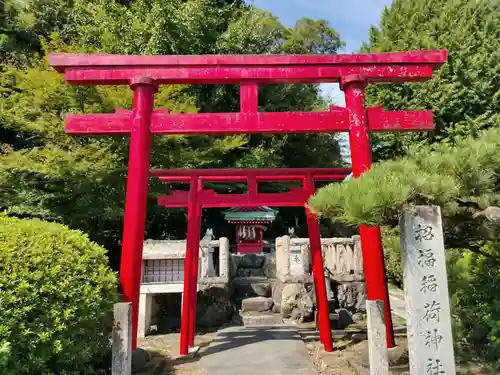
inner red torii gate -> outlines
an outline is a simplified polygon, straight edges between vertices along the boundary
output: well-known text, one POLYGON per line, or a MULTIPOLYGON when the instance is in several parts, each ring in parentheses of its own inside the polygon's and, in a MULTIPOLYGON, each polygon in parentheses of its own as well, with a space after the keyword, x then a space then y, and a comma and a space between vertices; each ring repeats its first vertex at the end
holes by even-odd
MULTIPOLYGON (((182 310, 180 352, 187 355, 189 345, 194 346, 196 314, 196 303, 198 271, 198 255, 200 239, 201 212, 202 208, 227 207, 252 207, 265 205, 284 206, 305 206, 309 198, 315 191, 314 181, 334 181, 343 180, 352 170, 345 168, 282 168, 278 169, 223 169, 201 170, 152 170, 150 174, 165 182, 182 182, 190 184, 189 191, 175 190, 170 194, 158 197, 158 204, 167 207, 188 207, 187 247, 184 272, 184 296, 182 310), (247 182, 247 193, 237 194, 219 194, 212 190, 202 188, 205 182, 247 182), (303 184, 301 188, 291 188, 289 192, 273 193, 258 193, 258 183, 263 181, 299 181, 303 184)), ((333 349, 321 247, 320 230, 316 215, 306 207, 306 214, 309 236, 320 332, 320 339, 326 350, 330 353, 333 349)))
MULTIPOLYGON (((157 56, 66 54, 50 54, 50 63, 58 72, 64 73, 67 83, 89 85, 129 85, 134 92, 133 111, 118 110, 113 114, 69 115, 66 120, 66 133, 73 135, 130 135, 130 144, 120 278, 124 299, 133 303, 133 347, 136 347, 139 296, 150 157, 151 134, 228 134, 316 132, 349 132, 353 174, 355 178, 371 167, 370 131, 423 131, 433 129, 432 111, 384 111, 380 108, 365 108, 365 88, 370 83, 413 82, 431 79, 434 70, 446 62, 447 52, 443 50, 390 53, 333 55, 239 55, 157 56), (160 84, 240 84, 240 113, 169 114, 166 109, 153 110, 155 93, 160 84), (346 108, 334 107, 324 112, 295 112, 267 113, 258 111, 258 85, 268 84, 317 83, 339 82, 346 97, 346 108)), ((360 226, 360 230, 367 294, 369 300, 385 300, 388 346, 393 347, 390 310, 379 227, 360 226)))

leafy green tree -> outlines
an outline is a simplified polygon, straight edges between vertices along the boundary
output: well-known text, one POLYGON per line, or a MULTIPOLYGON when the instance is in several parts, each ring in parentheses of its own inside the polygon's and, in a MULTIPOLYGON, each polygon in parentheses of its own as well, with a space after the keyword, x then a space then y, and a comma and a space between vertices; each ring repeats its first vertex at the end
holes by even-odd
MULTIPOLYGON (((115 1, 110 0, 72 1, 53 1, 31 0, 16 8, 16 15, 9 18, 9 27, 18 32, 24 32, 19 25, 19 18, 32 19, 29 29, 33 38, 25 47, 31 54, 25 63, 6 64, 0 74, 2 103, 0 107, 0 208, 13 215, 61 222, 84 231, 94 240, 111 250, 118 249, 121 236, 129 139, 121 137, 69 137, 63 133, 63 119, 67 113, 90 113, 111 112, 115 107, 130 108, 132 100, 131 90, 120 87, 80 87, 67 85, 62 77, 35 56, 50 51, 102 53, 164 54, 329 52, 334 53, 341 44, 337 34, 323 21, 301 20, 295 28, 287 29, 272 15, 238 1, 192 0, 161 1, 157 0, 115 1)), ((315 166, 330 166, 341 163, 337 139, 329 134, 309 135, 286 135, 218 136, 180 136, 154 137, 151 158, 153 168, 175 168, 315 166)), ((156 97, 156 107, 167 107, 174 113, 235 111, 239 109, 238 89, 231 85, 201 86, 174 86, 163 87, 156 97)), ((268 111, 299 110, 317 110, 325 107, 316 85, 269 85, 260 89, 260 109, 268 111)), ((185 237, 185 212, 181 210, 166 210, 156 206, 156 197, 172 188, 151 179, 146 230, 148 238, 185 237)), ((290 213, 284 224, 285 228, 294 218, 295 213, 290 213)), ((109 255, 116 266, 118 251, 109 255)), ((215 211, 206 218, 218 217, 220 223, 220 213, 215 211)), ((12 55, 18 56, 22 53, 12 49, 12 55)), ((4 3, 10 6, 16 3, 8 0, 4 3)))
POLYGON ((425 0, 396 0, 383 12, 379 27, 371 27, 369 41, 364 47, 364 51, 381 52, 428 49, 446 49, 450 52, 448 62, 435 74, 433 79, 425 83, 373 86, 368 91, 370 104, 381 104, 388 109, 432 109, 435 117, 436 131, 427 133, 379 134, 373 137, 375 157, 379 159, 386 159, 405 154, 408 147, 413 144, 452 141, 456 135, 475 135, 482 129, 497 126, 500 109, 500 83, 497 77, 500 73, 500 8, 497 0, 443 0, 439 1, 425 0))

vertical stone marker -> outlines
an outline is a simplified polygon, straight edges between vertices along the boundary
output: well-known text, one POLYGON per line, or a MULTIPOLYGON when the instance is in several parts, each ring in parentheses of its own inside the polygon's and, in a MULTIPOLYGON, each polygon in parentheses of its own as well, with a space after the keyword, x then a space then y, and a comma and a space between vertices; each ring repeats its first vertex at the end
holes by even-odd
POLYGON ((383 300, 367 300, 366 303, 369 353, 369 357, 370 375, 389 375, 388 353, 386 335, 386 331, 384 311, 384 304, 383 300))
POLYGON ((112 375, 130 375, 132 370, 132 303, 116 303, 114 306, 114 318, 112 338, 112 375))
POLYGON ((407 316, 408 345, 411 375, 456 375, 447 280, 443 235, 440 208, 436 206, 417 206, 405 210, 401 222, 401 243, 403 255, 404 281, 404 287, 407 316))

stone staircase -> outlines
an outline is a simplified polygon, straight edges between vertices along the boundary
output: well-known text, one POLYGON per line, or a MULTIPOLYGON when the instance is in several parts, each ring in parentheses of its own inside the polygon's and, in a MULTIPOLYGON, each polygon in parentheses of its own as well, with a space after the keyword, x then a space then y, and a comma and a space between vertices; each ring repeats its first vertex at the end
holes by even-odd
POLYGON ((276 282, 275 275, 276 275, 275 258, 272 254, 249 254, 245 255, 233 255, 233 277, 231 281, 232 297, 240 311, 236 318, 237 320, 233 322, 247 326, 269 326, 282 325, 283 321, 280 315, 280 309, 273 299, 273 287, 276 282))
POLYGON ((238 305, 241 304, 239 315, 239 323, 248 326, 271 326, 284 324, 280 315, 279 306, 275 306, 272 296, 272 288, 274 281, 265 277, 253 277, 238 277, 232 280, 233 295, 237 298, 238 305))
POLYGON ((268 311, 264 312, 245 311, 240 312, 241 322, 244 326, 272 326, 283 325, 283 320, 279 313, 273 313, 268 311))
POLYGON ((265 277, 253 276, 247 277, 235 277, 231 282, 233 294, 237 300, 241 300, 245 298, 252 297, 271 297, 272 293, 272 285, 274 280, 265 277))

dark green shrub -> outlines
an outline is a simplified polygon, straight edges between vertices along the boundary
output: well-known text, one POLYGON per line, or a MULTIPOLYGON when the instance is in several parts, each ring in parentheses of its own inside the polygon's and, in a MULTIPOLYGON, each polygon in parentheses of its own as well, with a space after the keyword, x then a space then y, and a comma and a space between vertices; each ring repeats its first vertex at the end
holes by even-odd
POLYGON ((86 235, 61 225, 37 220, 21 220, 0 215, 0 373, 12 375, 92 374, 96 372, 92 364, 100 359, 108 351, 112 319, 112 305, 117 299, 116 276, 108 267, 105 249, 89 241, 86 235))
POLYGON ((479 249, 482 254, 463 249, 459 250, 448 250, 447 254, 449 289, 451 298, 452 312, 454 320, 454 338, 462 357, 480 356, 480 357, 498 361, 500 357, 500 307, 498 300, 500 285, 500 250, 497 244, 489 243, 479 249))
POLYGON ((398 228, 393 228, 389 229, 383 229, 382 234, 384 253, 384 257, 386 269, 386 275, 388 282, 390 282, 401 288, 403 287, 403 279, 402 258, 400 242, 400 234, 398 228))

